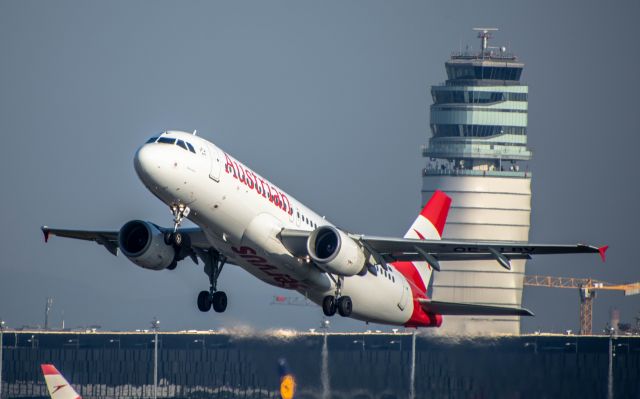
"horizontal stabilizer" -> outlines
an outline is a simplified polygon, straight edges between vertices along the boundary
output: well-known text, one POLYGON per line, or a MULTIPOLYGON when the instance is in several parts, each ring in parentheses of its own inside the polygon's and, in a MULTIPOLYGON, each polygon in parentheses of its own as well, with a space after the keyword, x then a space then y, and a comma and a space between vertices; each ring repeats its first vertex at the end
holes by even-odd
POLYGON ((434 301, 427 299, 418 299, 425 312, 443 315, 465 315, 469 316, 473 315, 496 316, 535 316, 529 309, 513 307, 505 307, 486 305, 448 302, 434 301))

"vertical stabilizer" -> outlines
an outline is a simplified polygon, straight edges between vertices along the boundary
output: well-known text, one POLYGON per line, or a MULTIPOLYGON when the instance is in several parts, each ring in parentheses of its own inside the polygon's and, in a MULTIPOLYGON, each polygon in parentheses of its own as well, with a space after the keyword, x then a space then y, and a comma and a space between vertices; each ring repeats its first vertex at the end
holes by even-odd
POLYGON ((405 238, 413 238, 437 240, 441 238, 446 222, 451 202, 451 198, 440 190, 436 190, 424 207, 421 212, 405 235, 405 238))
POLYGON ((81 399, 81 398, 68 382, 56 368, 53 364, 42 364, 41 367, 49 393, 52 399, 81 399))
MULTIPOLYGON (((441 191, 437 189, 424 207, 407 232, 404 237, 425 240, 440 240, 445 226, 451 202, 451 198, 441 191)), ((426 293, 432 270, 428 263, 423 261, 417 262, 397 262, 393 264, 405 277, 409 279, 419 288, 426 293)))

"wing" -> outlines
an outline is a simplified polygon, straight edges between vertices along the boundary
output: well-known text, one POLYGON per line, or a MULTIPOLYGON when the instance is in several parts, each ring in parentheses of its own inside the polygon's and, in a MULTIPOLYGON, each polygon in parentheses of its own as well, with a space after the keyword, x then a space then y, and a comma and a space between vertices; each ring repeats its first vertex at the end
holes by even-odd
MULTIPOLYGON (((519 242, 486 242, 443 240, 421 240, 417 239, 380 237, 350 234, 349 235, 354 241, 358 242, 374 256, 387 262, 402 261, 426 261, 439 271, 439 261, 461 261, 494 259, 502 266, 510 270, 510 259, 529 259, 532 255, 555 254, 599 253, 604 261, 608 246, 600 247, 580 244, 572 245, 534 244, 519 242)), ((306 244, 310 231, 283 229, 280 234, 280 238, 284 246, 295 256, 307 256, 306 244)))
POLYGON ((41 229, 44 235, 45 242, 48 242, 50 236, 52 235, 61 237, 77 239, 89 241, 93 241, 103 246, 111 253, 116 256, 118 252, 118 231, 106 231, 102 230, 98 231, 61 229, 50 228, 47 226, 42 226, 41 229))
MULTIPOLYGON (((77 239, 89 241, 93 241, 107 249, 111 253, 117 257, 118 251, 118 237, 119 231, 109 230, 84 230, 62 229, 51 228, 47 226, 42 226, 41 229, 44 235, 45 242, 48 242, 50 236, 52 235, 67 238, 77 239)), ((205 249, 210 247, 202 230, 198 228, 186 228, 177 230, 182 234, 188 236, 192 247, 205 249)), ((173 229, 169 229, 156 226, 161 232, 173 231, 173 229)))
POLYGON ((425 312, 443 315, 462 315, 469 316, 473 315, 496 316, 535 316, 532 312, 525 308, 513 307, 504 307, 485 305, 434 301, 427 299, 418 299, 418 300, 425 312))

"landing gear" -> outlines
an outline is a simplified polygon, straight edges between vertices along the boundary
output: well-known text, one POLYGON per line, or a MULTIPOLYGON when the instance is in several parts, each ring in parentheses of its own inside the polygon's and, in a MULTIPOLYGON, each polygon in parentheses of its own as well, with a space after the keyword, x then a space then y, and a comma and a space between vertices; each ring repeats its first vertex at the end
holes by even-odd
POLYGON ((172 245, 176 247, 180 247, 182 245, 183 241, 183 235, 179 232, 168 232, 164 234, 164 238, 165 244, 170 245, 172 245))
POLYGON ((344 277, 338 276, 337 280, 329 274, 330 277, 336 285, 335 296, 329 295, 324 297, 322 306, 324 314, 329 317, 334 315, 337 311, 342 317, 348 317, 351 315, 353 306, 351 298, 348 296, 342 296, 341 291, 344 277))
POLYGON ((337 310, 337 301, 336 301, 334 296, 324 296, 322 307, 323 311, 326 317, 327 316, 329 317, 334 316, 337 310))
MULTIPOLYGON (((178 260, 185 258, 183 257, 194 253, 184 253, 183 246, 185 237, 179 232, 177 230, 183 219, 191 212, 188 206, 181 204, 177 204, 173 203, 170 207, 174 220, 174 227, 172 232, 166 232, 164 235, 164 241, 166 245, 173 246, 177 252, 174 261, 166 268, 173 271, 177 266, 178 260)), ((186 247, 190 247, 188 241, 186 247)))
POLYGON ((211 308, 211 295, 209 291, 201 291, 198 296, 197 301, 198 309, 202 312, 208 312, 211 308))
POLYGON ((177 203, 171 203, 170 207, 174 220, 174 233, 176 232, 182 221, 185 218, 189 215, 190 211, 189 207, 181 203, 175 204, 177 203))
POLYGON ((212 294, 212 306, 215 312, 220 313, 224 312, 226 310, 227 304, 227 297, 224 291, 219 291, 212 294))
POLYGON ((339 297, 337 304, 338 313, 342 316, 344 317, 348 317, 351 315, 352 311, 352 301, 350 297, 348 296, 344 296, 340 298, 339 297))
POLYGON ((209 278, 210 283, 210 287, 209 291, 202 291, 199 293, 197 301, 198 309, 203 312, 207 312, 213 307, 214 311, 221 313, 225 311, 227 307, 227 295, 222 291, 217 291, 217 281, 220 274, 226 261, 226 257, 211 247, 209 250, 198 250, 198 256, 205 262, 204 271, 209 278))

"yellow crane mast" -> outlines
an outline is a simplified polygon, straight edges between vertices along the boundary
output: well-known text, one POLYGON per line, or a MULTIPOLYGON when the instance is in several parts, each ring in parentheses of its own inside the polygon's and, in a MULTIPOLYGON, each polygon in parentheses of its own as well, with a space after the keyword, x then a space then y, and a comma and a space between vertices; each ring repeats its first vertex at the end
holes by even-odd
POLYGON ((625 284, 613 284, 589 278, 573 278, 535 275, 524 275, 524 285, 529 286, 578 289, 580 296, 580 335, 591 335, 592 331, 592 322, 593 300, 598 290, 624 291, 625 296, 640 294, 640 282, 625 284))

